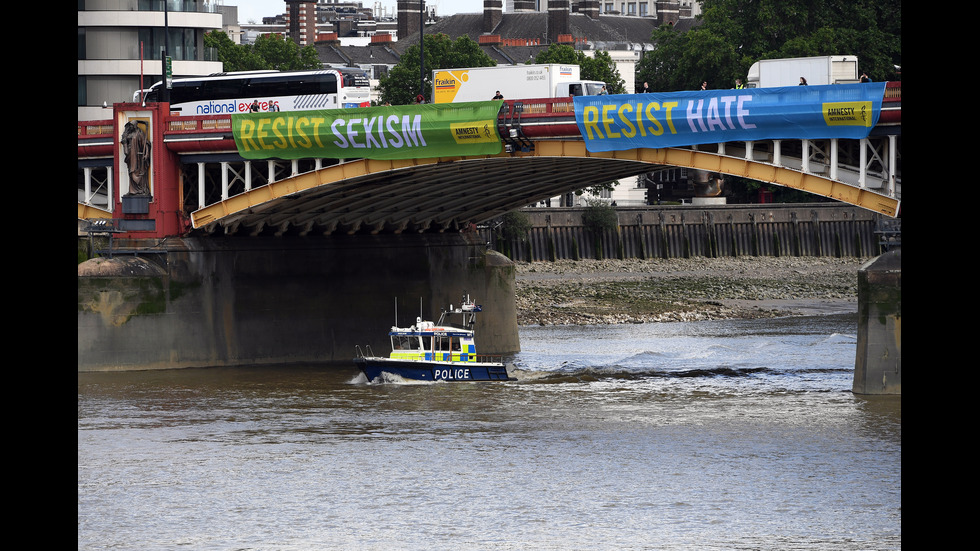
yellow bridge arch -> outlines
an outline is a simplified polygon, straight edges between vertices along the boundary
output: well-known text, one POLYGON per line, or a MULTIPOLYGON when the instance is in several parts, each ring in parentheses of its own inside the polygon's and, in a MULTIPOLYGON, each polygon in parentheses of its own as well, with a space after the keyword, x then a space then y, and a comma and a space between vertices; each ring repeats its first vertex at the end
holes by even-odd
MULTIPOLYGON (((191 214, 192 228, 207 232, 258 232, 272 228, 278 233, 293 229, 300 232, 388 232, 445 230, 488 220, 522 206, 592 185, 653 171, 659 167, 681 167, 742 177, 792 188, 837 200, 893 217, 898 215, 899 199, 819 174, 757 160, 686 148, 638 149, 598 153, 588 153, 583 140, 536 140, 533 150, 474 157, 450 157, 391 161, 363 159, 342 162, 265 184, 198 209, 191 214)), ((262 163, 245 163, 246 170, 262 163)))

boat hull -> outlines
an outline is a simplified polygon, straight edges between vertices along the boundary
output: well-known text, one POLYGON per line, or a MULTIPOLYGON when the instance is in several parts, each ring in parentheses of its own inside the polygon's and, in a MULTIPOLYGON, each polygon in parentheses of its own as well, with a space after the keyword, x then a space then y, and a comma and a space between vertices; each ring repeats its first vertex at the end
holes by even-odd
POLYGON ((359 357, 354 359, 355 363, 370 381, 380 378, 384 372, 409 380, 426 381, 433 382, 437 381, 454 382, 499 381, 517 380, 509 375, 505 365, 501 363, 465 362, 449 362, 402 360, 374 357, 359 357))

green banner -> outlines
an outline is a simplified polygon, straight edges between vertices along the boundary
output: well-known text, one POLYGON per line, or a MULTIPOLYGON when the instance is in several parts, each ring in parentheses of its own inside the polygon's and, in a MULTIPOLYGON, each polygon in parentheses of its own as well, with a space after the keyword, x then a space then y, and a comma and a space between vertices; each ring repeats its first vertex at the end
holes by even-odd
POLYGON ((246 159, 353 158, 386 159, 406 159, 495 154, 500 153, 502 146, 497 130, 497 118, 500 102, 487 101, 452 104, 432 104, 321 110, 232 114, 233 133, 239 154, 246 159))

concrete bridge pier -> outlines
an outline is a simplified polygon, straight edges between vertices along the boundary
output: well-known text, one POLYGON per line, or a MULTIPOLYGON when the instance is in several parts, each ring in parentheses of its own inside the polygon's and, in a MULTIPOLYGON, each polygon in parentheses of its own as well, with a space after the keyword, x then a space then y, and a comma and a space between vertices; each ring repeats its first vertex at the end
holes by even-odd
POLYGON ((853 386, 852 390, 856 394, 883 395, 901 395, 901 250, 897 249, 881 255, 861 268, 858 275, 858 325, 857 348, 853 386))
POLYGON ((116 254, 112 260, 92 259, 78 266, 78 371, 128 370, 318 362, 351 362, 357 345, 371 347, 376 354, 387 354, 390 348, 387 332, 395 322, 402 326, 412 325, 418 316, 436 321, 441 310, 459 304, 464 292, 483 305, 484 313, 476 319, 477 342, 479 353, 504 354, 520 351, 516 312, 514 263, 498 253, 488 250, 475 233, 323 237, 231 237, 171 239, 148 244, 116 242, 116 247, 142 248, 138 256, 116 254))

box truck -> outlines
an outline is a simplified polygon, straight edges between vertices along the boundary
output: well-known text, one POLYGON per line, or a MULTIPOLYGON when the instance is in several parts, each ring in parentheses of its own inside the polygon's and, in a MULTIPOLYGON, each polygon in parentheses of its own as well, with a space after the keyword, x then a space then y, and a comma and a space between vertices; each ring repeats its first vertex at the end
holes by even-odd
POLYGON ((833 56, 824 56, 762 60, 755 63, 750 67, 747 77, 746 88, 757 88, 800 85, 800 77, 804 77, 809 85, 821 85, 859 82, 858 65, 858 57, 851 55, 835 55, 833 56))
POLYGON ((579 65, 559 64, 535 64, 533 65, 503 65, 492 67, 441 69, 433 70, 433 103, 484 101, 493 99, 498 90, 505 99, 520 99, 562 97, 588 95, 598 95, 605 83, 597 81, 585 81, 580 79, 580 69, 579 65))

